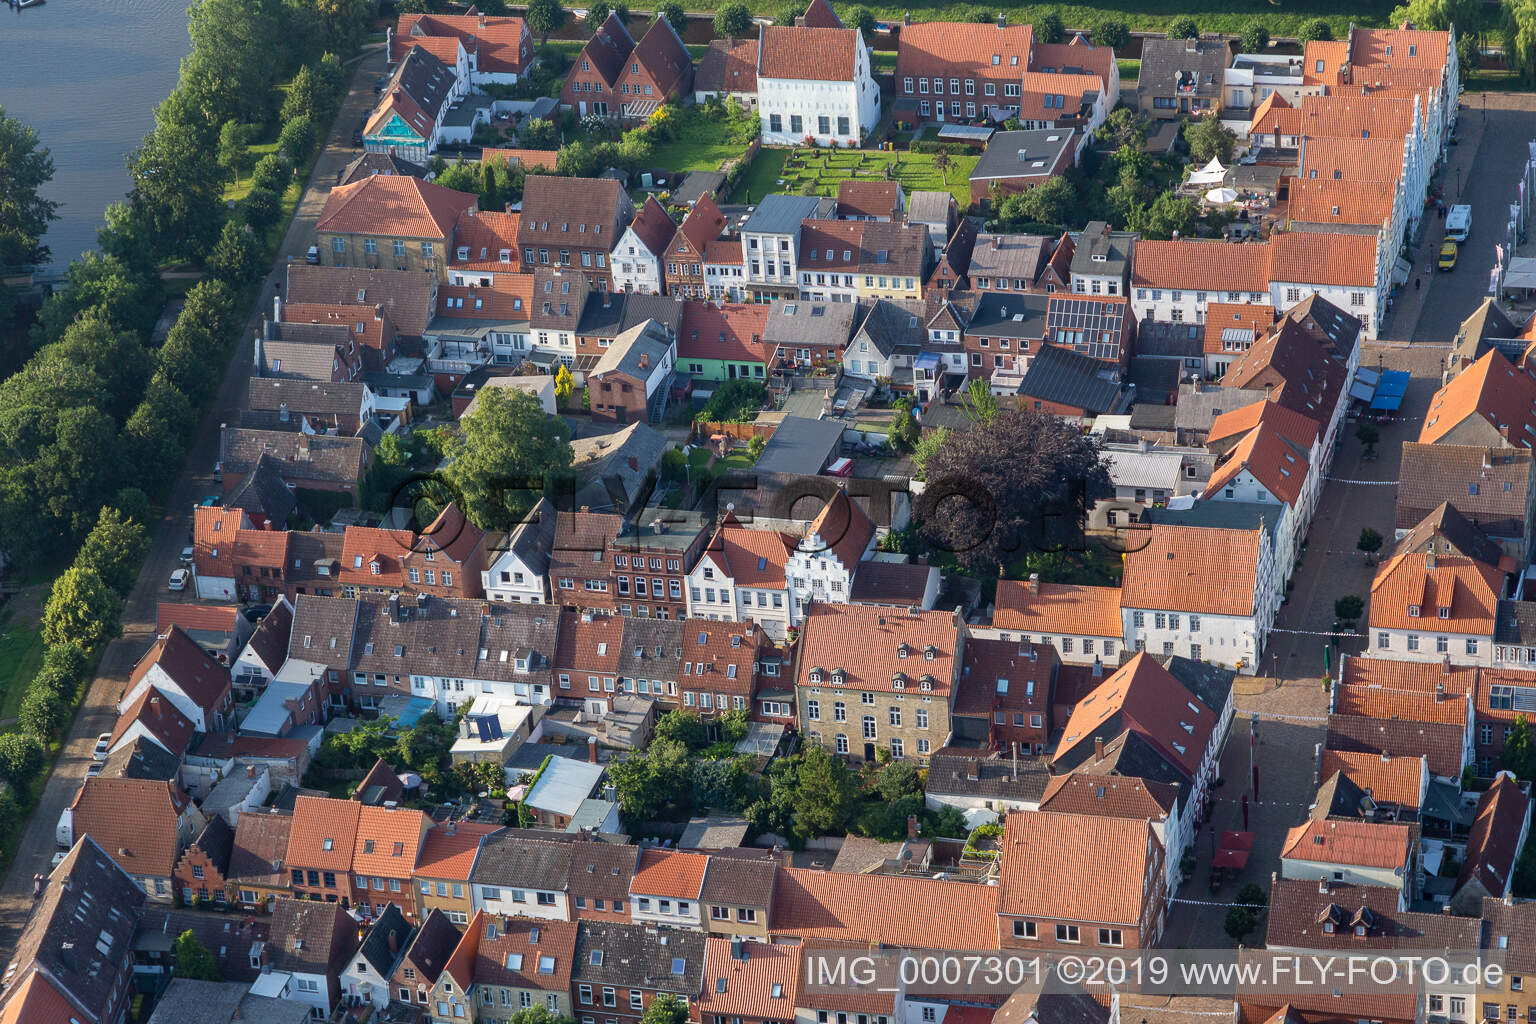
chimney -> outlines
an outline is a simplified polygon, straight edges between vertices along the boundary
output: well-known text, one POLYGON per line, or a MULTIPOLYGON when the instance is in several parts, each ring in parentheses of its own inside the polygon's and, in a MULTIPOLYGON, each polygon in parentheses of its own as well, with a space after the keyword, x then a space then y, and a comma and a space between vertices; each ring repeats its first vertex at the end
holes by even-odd
POLYGON ((1010 742, 1011 752, 1011 779, 1016 781, 1018 772, 1018 749, 1019 745, 1017 741, 1010 742))
POLYGON ((637 472, 638 470, 638 459, 634 456, 630 456, 628 459, 628 463, 631 470, 637 472))
POLYGON ((246 765, 246 775, 247 779, 255 779, 255 765, 246 765))
POLYGON ((1096 736, 1094 740, 1095 760, 1101 760, 1105 757, 1104 742, 1102 736, 1096 736))
MULTIPOLYGON (((1451 675, 1451 662, 1447 653, 1442 662, 1442 675, 1451 675)), ((1443 694, 1443 684, 1439 689, 1443 694)))
POLYGON ((596 736, 588 737, 588 761, 593 764, 598 764, 598 746, 596 736))
POLYGON ((272 318, 274 322, 280 322, 282 318, 281 316, 282 304, 281 297, 274 294, 273 301, 273 316, 272 318))
POLYGON ((976 758, 971 758, 967 760, 967 779, 970 781, 979 781, 979 769, 980 761, 976 758))
POLYGON ((910 26, 911 22, 911 17, 910 10, 905 10, 903 16, 903 26, 910 26))
POLYGON ((1432 551, 1427 553, 1425 559, 1425 565, 1427 570, 1435 570, 1437 567, 1437 560, 1435 555, 1432 551))
POLYGON ((1000 11, 997 16, 996 23, 998 28, 1002 29, 1006 28, 1006 14, 1000 11))
POLYGON ((1040 593, 1040 577, 1038 572, 1032 572, 1028 578, 1028 588, 1031 593, 1036 594, 1040 593))
POLYGON ((151 707, 157 718, 161 717, 162 713, 160 706, 161 702, 159 695, 152 695, 149 702, 151 707))
POLYGON ((392 956, 398 956, 399 950, 399 941, 398 932, 394 929, 390 929, 387 934, 387 939, 388 947, 392 956))
POLYGON ((1435 688, 1435 693, 1434 698, 1436 703, 1442 703, 1445 698, 1445 688, 1443 683, 1437 681, 1435 688))
POLYGON ((648 353, 643 352, 639 355, 638 364, 641 369, 644 369, 648 367, 649 360, 648 353))
POLYGON ((909 840, 918 838, 920 831, 916 814, 907 816, 907 836, 909 840))
POLYGON ((1319 878, 1319 883, 1318 890, 1320 894, 1327 894, 1329 891, 1329 883, 1327 877, 1319 878))
POLYGON ((1103 662, 1099 656, 1095 654, 1095 659, 1091 670, 1093 678, 1102 678, 1104 670, 1103 662))
POLYGON ((992 248, 997 251, 1000 247, 1000 235, 994 233, 992 240, 992 248))
POLYGON ((730 956, 732 960, 739 961, 743 959, 743 941, 741 935, 732 935, 730 942, 730 956))

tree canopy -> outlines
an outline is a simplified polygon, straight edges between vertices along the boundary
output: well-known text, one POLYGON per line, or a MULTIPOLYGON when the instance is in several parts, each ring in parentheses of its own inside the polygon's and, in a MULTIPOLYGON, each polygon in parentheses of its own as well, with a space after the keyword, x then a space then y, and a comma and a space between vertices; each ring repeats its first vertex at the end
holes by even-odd
POLYGON ((54 167, 50 151, 40 145, 36 132, 22 121, 7 116, 0 106, 0 270, 7 274, 24 265, 47 262, 50 258, 49 247, 41 243, 48 224, 57 218, 58 203, 41 197, 40 191, 53 177, 54 167))
POLYGON ((716 36, 727 38, 742 36, 747 33, 752 23, 750 11, 746 4, 736 0, 731 0, 717 9, 713 25, 716 36))
POLYGON ((532 394, 516 389, 486 389, 478 396, 473 412, 460 422, 460 432, 451 439, 444 453, 450 461, 443 474, 460 500, 463 513, 480 528, 506 529, 519 521, 557 474, 570 469, 573 458, 568 427, 561 418, 547 415, 532 394))
POLYGON ((203 944, 191 930, 185 930, 174 941, 172 952, 173 973, 175 977, 196 980, 219 982, 223 981, 222 973, 210 950, 203 944))

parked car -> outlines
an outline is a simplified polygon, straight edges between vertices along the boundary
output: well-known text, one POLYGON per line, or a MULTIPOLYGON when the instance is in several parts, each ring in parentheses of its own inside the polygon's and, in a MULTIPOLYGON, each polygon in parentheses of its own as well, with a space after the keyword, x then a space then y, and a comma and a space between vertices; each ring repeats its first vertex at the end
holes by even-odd
POLYGON ((173 571, 169 580, 169 589, 174 592, 179 592, 185 590, 190 579, 191 575, 190 571, 184 567, 173 571))
POLYGON ((1441 271, 1452 271, 1457 263, 1459 248, 1454 241, 1446 241, 1441 245, 1437 266, 1441 271))
POLYGON ((179 560, 183 566, 188 566, 193 563, 195 556, 195 546, 189 545, 181 549, 179 560))
POLYGON ((363 136, 362 129, 360 128, 354 130, 352 137, 352 145, 360 147, 363 143, 363 136))
POLYGON ((381 75, 376 80, 374 87, 375 94, 381 93, 389 81, 389 75, 381 75))
POLYGON ((260 604, 248 606, 242 613, 249 623, 257 624, 271 612, 272 608, 271 604, 260 604))
POLYGON ((317 265, 321 263, 319 247, 315 245, 311 245, 306 252, 306 263, 313 265, 317 265))
POLYGON ((109 752, 112 734, 108 731, 100 734, 95 744, 93 751, 93 760, 105 760, 109 752))
POLYGON ((105 766, 103 761, 94 761, 86 768, 85 777, 88 779, 93 778, 101 774, 105 766))
POLYGON ((206 495, 199 503, 199 507, 218 507, 222 505, 222 498, 218 495, 206 495))

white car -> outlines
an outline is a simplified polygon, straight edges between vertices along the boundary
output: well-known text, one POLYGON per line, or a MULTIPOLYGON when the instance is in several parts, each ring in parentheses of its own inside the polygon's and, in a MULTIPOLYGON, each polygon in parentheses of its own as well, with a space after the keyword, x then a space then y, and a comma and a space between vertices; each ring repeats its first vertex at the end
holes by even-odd
POLYGON ((104 769, 105 765, 104 761, 94 761, 86 768, 85 777, 88 779, 98 776, 104 769))
POLYGON ((68 856, 68 851, 61 851, 54 854, 50 863, 50 870, 57 868, 60 863, 68 856))
POLYGON ((98 761, 104 761, 108 755, 110 750, 112 733, 108 732, 100 734, 95 744, 93 751, 93 760, 98 761))
POLYGON ((195 549, 193 545, 188 545, 180 550, 179 561, 184 566, 189 566, 195 561, 195 549))
POLYGON ((189 570, 185 568, 180 568, 173 571, 169 580, 169 589, 174 592, 184 591, 190 579, 191 574, 189 570))

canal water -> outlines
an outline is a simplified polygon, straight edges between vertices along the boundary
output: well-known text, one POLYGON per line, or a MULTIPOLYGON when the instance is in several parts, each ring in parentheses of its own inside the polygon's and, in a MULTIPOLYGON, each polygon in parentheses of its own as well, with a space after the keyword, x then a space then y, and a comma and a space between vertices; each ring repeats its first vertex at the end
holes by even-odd
POLYGON ((129 186, 124 160, 153 125, 153 109, 176 84, 180 61, 189 48, 185 0, 46 0, 45 4, 23 10, 0 6, 0 108, 31 125, 54 157, 55 177, 44 193, 62 204, 43 241, 51 247, 55 270, 94 245, 106 206, 123 198, 129 186))

